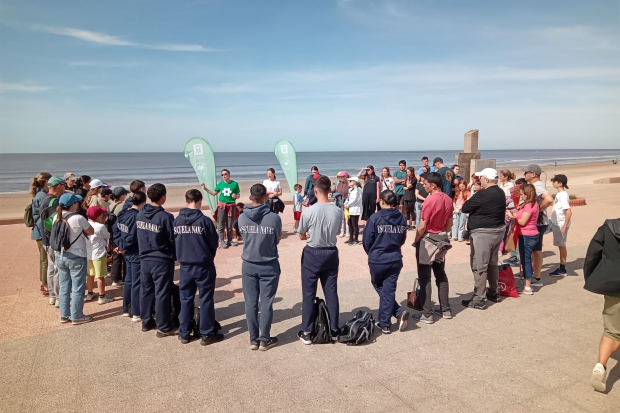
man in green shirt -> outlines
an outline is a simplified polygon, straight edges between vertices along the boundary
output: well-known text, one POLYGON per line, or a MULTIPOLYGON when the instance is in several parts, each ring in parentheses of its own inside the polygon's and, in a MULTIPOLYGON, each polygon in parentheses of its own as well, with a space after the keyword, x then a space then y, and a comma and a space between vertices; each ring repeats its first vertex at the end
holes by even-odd
POLYGON ((395 189, 394 191, 397 197, 400 210, 402 211, 403 199, 405 192, 404 185, 407 177, 406 170, 406 161, 402 159, 399 163, 399 170, 393 173, 395 184, 395 189))
POLYGON ((236 209, 235 202, 240 196, 240 191, 238 183, 230 179, 230 171, 224 168, 221 172, 222 179, 212 191, 206 188, 203 183, 202 188, 208 193, 214 196, 219 192, 218 204, 214 215, 217 215, 219 240, 221 248, 225 249, 232 245, 236 247, 237 243, 233 236, 232 229, 236 214, 236 209), (224 230, 226 230, 226 241, 224 238, 224 230))

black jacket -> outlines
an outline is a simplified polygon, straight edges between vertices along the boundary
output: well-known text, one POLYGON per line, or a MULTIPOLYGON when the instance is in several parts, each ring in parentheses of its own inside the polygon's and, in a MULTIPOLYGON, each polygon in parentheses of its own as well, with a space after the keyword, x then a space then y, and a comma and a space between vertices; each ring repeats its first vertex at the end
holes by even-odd
POLYGON ((585 289, 591 292, 599 294, 620 297, 620 219, 609 219, 600 227, 589 244, 584 264, 585 289))
POLYGON ((201 210, 185 208, 180 210, 179 214, 174 221, 174 229, 177 259, 181 264, 194 265, 213 266, 218 246, 218 235, 214 225, 210 218, 206 217, 201 210))
POLYGON ((162 262, 170 262, 174 263, 176 260, 176 255, 173 222, 174 220, 173 215, 165 211, 163 207, 148 204, 136 215, 136 225, 140 259, 162 262))

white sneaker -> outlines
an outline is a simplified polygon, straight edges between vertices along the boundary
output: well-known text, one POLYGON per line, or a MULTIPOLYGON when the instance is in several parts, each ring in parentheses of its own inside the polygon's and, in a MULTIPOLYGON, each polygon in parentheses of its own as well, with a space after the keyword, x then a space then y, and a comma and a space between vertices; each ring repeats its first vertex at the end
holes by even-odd
POLYGON ((123 313, 122 316, 124 317, 128 317, 131 315, 128 313, 123 313))
POLYGON ((50 297, 49 300, 49 304, 51 305, 55 305, 56 302, 56 298, 52 297, 50 297))
POLYGON ((592 387, 597 391, 604 392, 606 389, 605 379, 606 373, 605 367, 600 363, 597 363, 594 368, 592 373, 591 382, 592 387))
POLYGON ((117 287, 115 286, 120 286, 124 285, 124 282, 122 281, 118 281, 120 282, 114 282, 110 285, 117 287))
POLYGON ((140 316, 134 315, 131 320, 133 322, 140 322, 141 320, 140 316))
POLYGON ((533 291, 531 287, 524 287, 521 293, 527 295, 533 295, 533 291))
POLYGON ((92 293, 87 293, 85 297, 85 301, 92 301, 94 297, 94 294, 92 293))

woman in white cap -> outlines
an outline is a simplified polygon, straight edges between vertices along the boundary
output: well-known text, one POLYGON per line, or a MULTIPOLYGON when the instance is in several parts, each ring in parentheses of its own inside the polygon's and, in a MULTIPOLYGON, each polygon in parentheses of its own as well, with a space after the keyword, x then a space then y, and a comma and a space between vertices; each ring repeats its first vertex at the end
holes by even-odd
POLYGON ((349 177, 348 180, 349 186, 348 195, 344 205, 349 214, 348 222, 350 235, 350 239, 344 243, 351 245, 359 245, 359 219, 362 212, 362 190, 360 186, 359 178, 355 177, 349 177))
POLYGON ((90 189, 87 194, 82 204, 82 208, 85 210, 92 206, 98 206, 107 209, 108 205, 104 198, 102 197, 101 192, 107 185, 98 179, 94 179, 90 181, 90 189))

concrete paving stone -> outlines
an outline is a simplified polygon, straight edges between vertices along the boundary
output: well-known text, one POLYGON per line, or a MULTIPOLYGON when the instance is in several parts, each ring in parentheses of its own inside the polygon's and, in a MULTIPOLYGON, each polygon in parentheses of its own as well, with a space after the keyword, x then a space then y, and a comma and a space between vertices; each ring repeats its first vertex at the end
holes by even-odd
POLYGON ((580 412, 588 412, 593 410, 585 410, 578 405, 571 401, 556 395, 548 393, 530 397, 524 394, 523 398, 516 403, 512 404, 508 404, 500 411, 508 413, 520 413, 543 412, 555 413, 580 412))
MULTIPOLYGON (((580 381, 564 388, 558 389, 556 395, 572 402, 584 410, 591 412, 608 413, 617 412, 620 405, 620 397, 617 392, 611 392, 608 394, 601 393, 593 390, 588 381, 580 381)), ((591 370, 584 375, 589 380, 591 370)))

